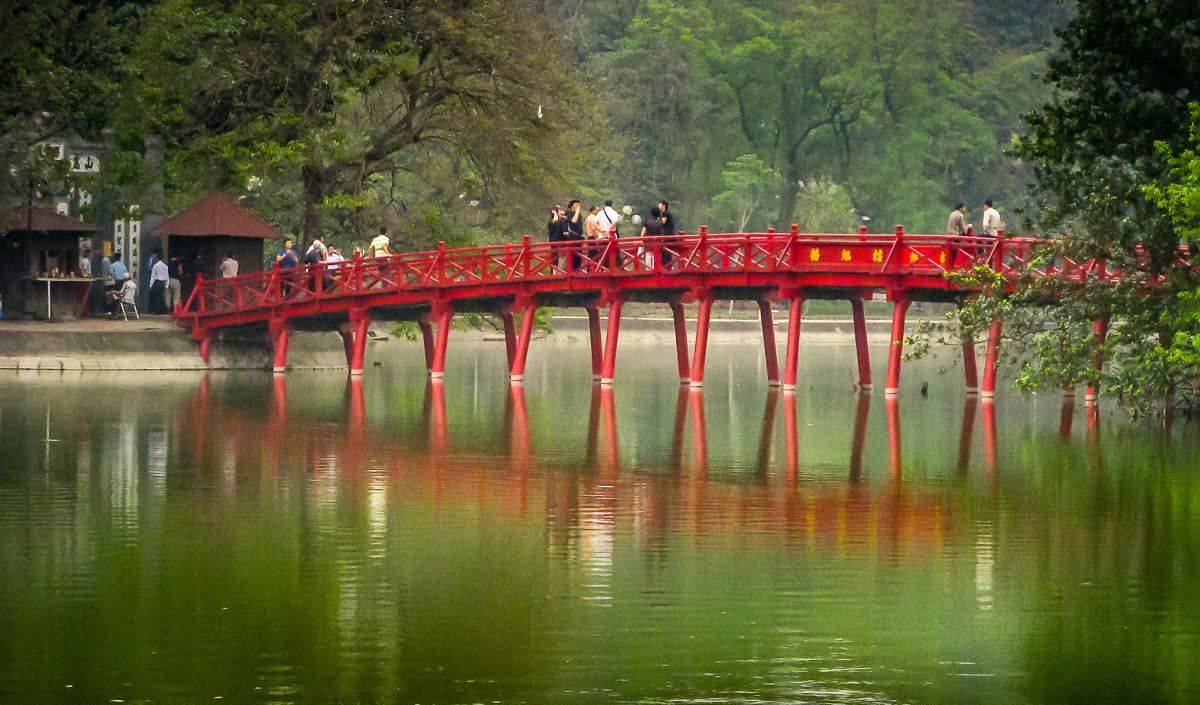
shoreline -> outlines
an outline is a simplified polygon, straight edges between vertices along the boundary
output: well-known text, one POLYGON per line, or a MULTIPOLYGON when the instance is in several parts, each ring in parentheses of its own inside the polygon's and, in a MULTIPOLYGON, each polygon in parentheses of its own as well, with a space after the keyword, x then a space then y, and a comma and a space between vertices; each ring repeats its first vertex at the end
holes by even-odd
MULTIPOLYGON (((86 319, 62 321, 0 321, 0 370, 55 372, 112 371, 151 371, 270 370, 271 363, 266 346, 251 339, 222 339, 214 346, 210 365, 200 360, 198 344, 169 318, 144 316, 141 320, 86 319)), ((289 369, 346 369, 341 338, 333 332, 305 333, 293 337, 289 352, 289 369)), ((622 319, 621 343, 656 344, 675 342, 672 318, 655 316, 627 316, 622 319)), ((847 318, 811 319, 803 321, 802 340, 809 344, 827 345, 853 342, 852 321, 847 318)), ((709 342, 718 343, 762 341, 758 318, 712 318, 709 342)), ((553 317, 553 333, 536 335, 534 339, 570 343, 588 341, 587 316, 564 314, 553 317)), ((414 354, 420 354, 418 344, 392 335, 392 323, 380 321, 372 327, 381 337, 370 342, 368 357, 398 353, 402 346, 411 346, 414 354)), ((452 338, 502 342, 504 336, 493 330, 455 329, 452 338)), ((890 329, 890 319, 867 319, 868 339, 873 343, 886 342, 890 329)), ((787 323, 777 316, 775 322, 777 346, 784 343, 787 323)), ((694 319, 688 319, 690 339, 694 343, 694 319)))

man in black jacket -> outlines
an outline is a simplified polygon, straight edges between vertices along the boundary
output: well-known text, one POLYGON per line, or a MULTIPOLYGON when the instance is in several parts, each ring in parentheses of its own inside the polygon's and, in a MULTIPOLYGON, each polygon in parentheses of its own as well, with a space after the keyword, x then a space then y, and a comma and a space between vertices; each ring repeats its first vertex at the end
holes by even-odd
POLYGON ((658 203, 657 207, 660 212, 660 216, 662 224, 661 229, 661 234, 665 236, 662 242, 661 258, 662 266, 666 267, 672 260, 673 255, 671 249, 676 247, 677 243, 673 236, 677 233, 676 224, 672 215, 669 210, 669 202, 665 199, 661 199, 658 203))

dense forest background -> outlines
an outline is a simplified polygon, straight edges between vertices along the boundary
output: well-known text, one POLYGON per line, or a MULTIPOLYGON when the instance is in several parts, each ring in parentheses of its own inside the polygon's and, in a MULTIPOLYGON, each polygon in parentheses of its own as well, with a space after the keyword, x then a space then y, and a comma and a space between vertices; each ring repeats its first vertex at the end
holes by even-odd
POLYGON ((1072 7, 1052 0, 477 0, 419 2, 164 0, 141 2, 48 0, 6 10, 1 71, 21 78, 3 91, 10 197, 38 167, 26 148, 58 130, 111 141, 115 152, 97 183, 86 184, 104 207, 132 204, 171 211, 214 188, 236 195, 290 233, 325 232, 342 243, 362 240, 380 222, 392 227, 402 247, 514 240, 522 232, 540 233, 548 206, 578 197, 591 204, 609 196, 640 211, 667 197, 683 226, 757 230, 796 222, 806 231, 888 230, 900 222, 913 231, 940 232, 955 201, 965 200, 976 222, 983 198, 994 197, 1012 228, 1028 205, 1029 166, 1006 153, 1022 132, 1022 116, 1047 100, 1050 88, 1038 78, 1072 7), (163 196, 157 192, 142 155, 158 135, 165 145, 163 196))

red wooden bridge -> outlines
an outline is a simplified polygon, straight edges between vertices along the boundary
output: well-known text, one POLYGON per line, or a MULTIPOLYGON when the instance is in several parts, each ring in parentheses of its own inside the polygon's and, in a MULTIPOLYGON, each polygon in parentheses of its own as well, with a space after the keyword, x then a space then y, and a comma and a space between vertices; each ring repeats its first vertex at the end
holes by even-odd
MULTIPOLYGON (((1062 258, 1033 258, 1043 241, 1021 238, 908 234, 899 226, 893 234, 803 234, 793 226, 790 232, 722 234, 699 233, 649 238, 615 238, 557 243, 531 243, 527 235, 521 244, 438 250, 263 272, 225 279, 200 279, 187 303, 175 312, 176 321, 189 328, 206 363, 214 339, 225 330, 254 329, 265 331, 273 351, 275 372, 286 370, 289 339, 293 331, 336 330, 342 333, 350 375, 362 374, 370 320, 415 321, 422 332, 427 366, 433 379, 443 377, 452 317, 457 313, 495 314, 503 323, 511 380, 522 380, 538 307, 584 307, 589 319, 593 376, 606 386, 614 380, 622 306, 627 301, 666 303, 673 313, 680 379, 696 388, 703 385, 711 310, 715 299, 753 300, 759 306, 769 384, 795 389, 803 302, 808 298, 851 301, 861 388, 872 387, 863 302, 881 294, 894 304, 885 393, 893 396, 899 389, 906 312, 913 301, 956 302, 979 293, 980 287, 949 275, 985 265, 1013 280, 1019 271, 1076 280, 1116 277, 1100 261, 1078 262, 1062 258), (781 381, 771 303, 785 300, 789 307, 785 364, 781 381), (698 309, 694 347, 689 351, 684 305, 694 303, 698 309), (606 334, 602 334, 600 307, 607 308, 606 334)), ((989 329, 982 388, 983 397, 994 396, 1000 325, 996 320, 989 329)), ((979 391, 974 340, 963 340, 965 382, 969 393, 979 391)))

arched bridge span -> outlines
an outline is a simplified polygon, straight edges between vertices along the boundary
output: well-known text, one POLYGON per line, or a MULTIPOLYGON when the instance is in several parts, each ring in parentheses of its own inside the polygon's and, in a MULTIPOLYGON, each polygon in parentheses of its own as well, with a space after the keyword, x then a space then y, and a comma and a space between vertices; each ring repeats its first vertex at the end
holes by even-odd
MULTIPOLYGON (((846 299, 852 304, 860 387, 872 387, 862 302, 881 294, 894 304, 885 392, 893 395, 899 388, 906 311, 913 301, 954 302, 978 294, 980 286, 951 275, 986 266, 1012 280, 1021 271, 1079 281, 1116 276, 1099 261, 1079 262, 1055 257, 1031 270, 1038 239, 910 234, 898 226, 894 234, 805 234, 793 227, 790 232, 712 234, 707 232, 650 238, 616 238, 555 243, 532 243, 527 235, 520 244, 426 251, 257 273, 232 278, 199 280, 188 302, 175 312, 176 321, 190 329, 206 362, 213 340, 225 330, 263 328, 273 349, 275 372, 286 370, 288 342, 293 331, 336 330, 342 334, 351 375, 362 374, 369 320, 414 321, 420 326, 431 377, 443 377, 452 317, 457 313, 484 313, 502 319, 511 380, 521 381, 538 307, 583 307, 588 313, 594 378, 607 385, 614 381, 622 304, 631 301, 664 303, 673 311, 680 381, 702 387, 712 306, 714 299, 756 300, 760 310, 768 383, 795 389, 802 306, 806 299, 846 299), (771 302, 786 301, 789 316, 785 362, 780 377, 771 302), (694 303, 698 310, 694 345, 690 350, 683 306, 694 303), (608 310, 602 327, 601 308, 608 310)), ((985 398, 994 395, 999 321, 989 331, 982 388, 985 398)), ((974 340, 963 340, 967 391, 979 391, 974 340)))

